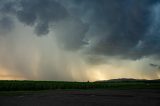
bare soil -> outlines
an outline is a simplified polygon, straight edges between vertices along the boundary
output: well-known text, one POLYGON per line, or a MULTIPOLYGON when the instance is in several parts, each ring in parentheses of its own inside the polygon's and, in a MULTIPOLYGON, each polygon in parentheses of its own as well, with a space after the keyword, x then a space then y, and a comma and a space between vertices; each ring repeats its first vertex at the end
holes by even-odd
MULTIPOLYGON (((0 106, 160 106, 160 90, 152 90, 146 89, 143 89, 139 90, 57 90, 41 92, 31 93, 23 93, 11 95, 0 95, 0 106)), ((10 93, 9 91, 8 94, 10 93)))

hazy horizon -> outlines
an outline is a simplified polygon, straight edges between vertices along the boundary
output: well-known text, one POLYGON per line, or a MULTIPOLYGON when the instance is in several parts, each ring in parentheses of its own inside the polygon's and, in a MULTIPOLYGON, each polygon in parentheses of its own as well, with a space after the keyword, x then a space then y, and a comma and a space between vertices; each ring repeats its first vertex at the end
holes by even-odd
POLYGON ((160 0, 32 0, 0 0, 0 80, 54 80, 59 81, 91 81, 112 79, 121 78, 152 79, 160 79, 160 0))

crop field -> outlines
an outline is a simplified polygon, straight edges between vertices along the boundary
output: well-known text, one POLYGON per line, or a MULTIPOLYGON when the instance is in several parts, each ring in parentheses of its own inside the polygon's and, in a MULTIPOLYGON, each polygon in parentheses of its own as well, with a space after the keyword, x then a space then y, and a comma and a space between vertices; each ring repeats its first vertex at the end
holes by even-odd
POLYGON ((54 81, 9 81, 1 80, 0 83, 0 106, 54 106, 52 105, 59 106, 120 106, 118 105, 127 106, 159 106, 160 102, 159 103, 160 97, 160 81, 158 80, 148 80, 120 81, 108 81, 86 82, 76 82, 54 81))
POLYGON ((31 91, 46 90, 63 89, 160 89, 160 81, 158 80, 137 81, 119 81, 97 82, 73 82, 55 81, 11 81, 1 80, 0 83, 0 91, 31 91))

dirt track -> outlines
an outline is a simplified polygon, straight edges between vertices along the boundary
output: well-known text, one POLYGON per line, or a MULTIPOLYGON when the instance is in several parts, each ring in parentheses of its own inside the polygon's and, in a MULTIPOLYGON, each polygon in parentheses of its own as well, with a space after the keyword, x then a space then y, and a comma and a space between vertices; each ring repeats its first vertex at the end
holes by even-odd
POLYGON ((35 93, 21 94, 9 96, 0 96, 0 106, 160 106, 160 90, 53 90, 55 91, 50 91, 39 93, 35 93))

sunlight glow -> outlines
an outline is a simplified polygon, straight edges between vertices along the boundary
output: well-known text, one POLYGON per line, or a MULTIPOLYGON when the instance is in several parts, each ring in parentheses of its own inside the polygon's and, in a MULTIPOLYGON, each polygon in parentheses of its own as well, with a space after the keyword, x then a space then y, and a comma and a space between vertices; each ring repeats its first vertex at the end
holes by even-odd
POLYGON ((19 75, 16 75, 12 74, 7 70, 3 68, 0 68, 0 80, 25 80, 27 79, 19 75))

